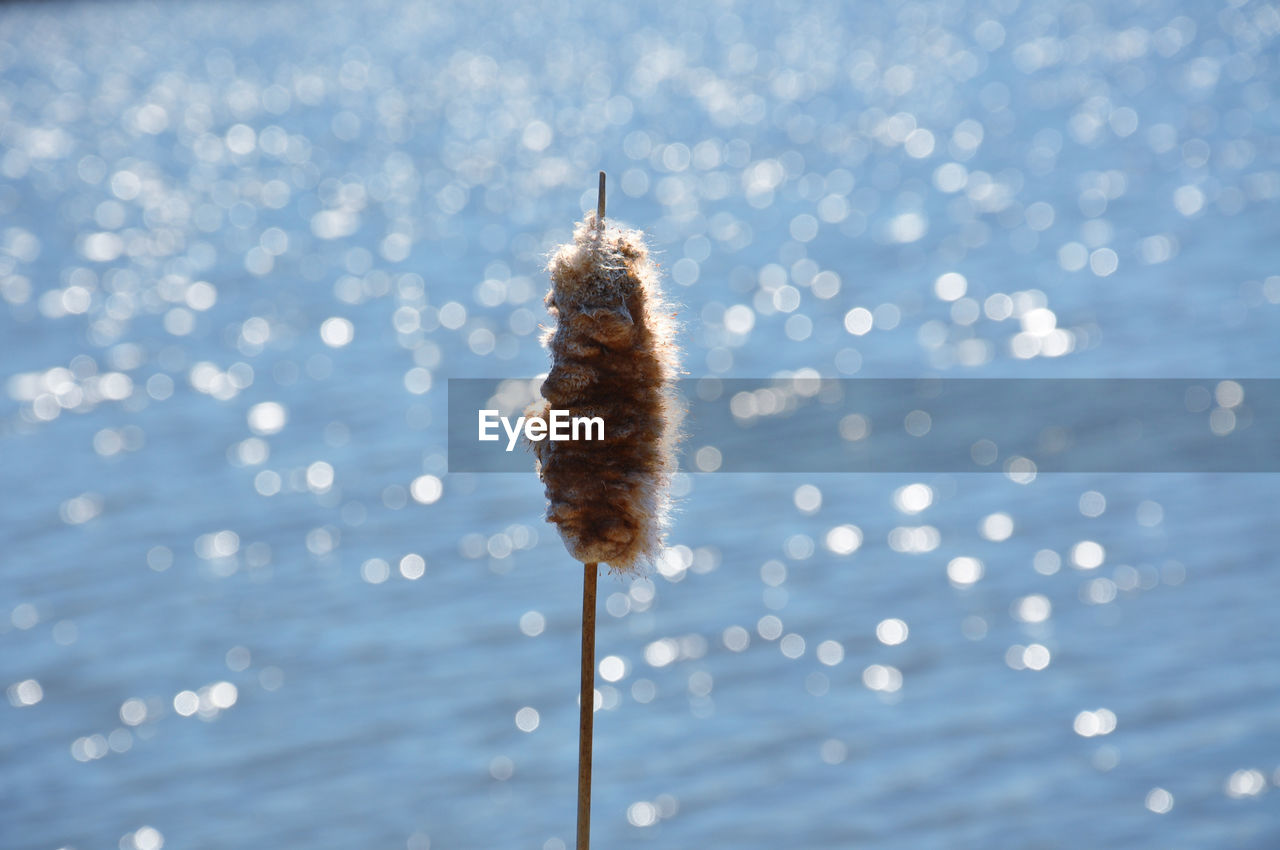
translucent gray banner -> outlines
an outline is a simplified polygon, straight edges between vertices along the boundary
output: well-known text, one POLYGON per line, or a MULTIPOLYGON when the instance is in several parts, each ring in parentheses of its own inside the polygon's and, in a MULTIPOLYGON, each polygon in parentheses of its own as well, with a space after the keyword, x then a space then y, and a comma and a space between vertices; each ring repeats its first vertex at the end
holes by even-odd
MULTIPOLYGON (((830 379, 794 377, 765 379, 693 379, 680 382, 678 392, 686 406, 680 469, 692 472, 878 472, 921 473, 999 472, 1015 476, 1054 472, 1280 472, 1280 379, 830 379)), ((537 395, 541 379, 449 379, 448 384, 449 471, 456 472, 532 472, 533 459, 524 440, 509 436, 526 405, 537 395), (489 433, 498 439, 479 440, 481 411, 488 411, 489 433), (508 417, 506 427, 495 416, 508 417)))

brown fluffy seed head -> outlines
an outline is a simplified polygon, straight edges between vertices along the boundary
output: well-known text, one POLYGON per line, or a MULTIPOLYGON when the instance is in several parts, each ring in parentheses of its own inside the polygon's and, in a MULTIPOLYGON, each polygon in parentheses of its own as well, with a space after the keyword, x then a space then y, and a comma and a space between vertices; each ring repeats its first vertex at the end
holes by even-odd
POLYGON ((541 441, 532 443, 548 501, 547 519, 555 524, 571 556, 584 563, 607 563, 615 571, 632 572, 659 556, 670 511, 670 479, 676 468, 675 452, 682 410, 673 387, 679 369, 674 317, 661 294, 657 269, 649 258, 640 232, 610 226, 598 231, 591 213, 576 227, 573 242, 559 247, 548 265, 552 284, 545 303, 556 324, 543 334, 553 362, 538 399, 525 415, 544 418, 548 409, 568 410, 571 416, 600 417, 604 423, 604 440, 541 441))

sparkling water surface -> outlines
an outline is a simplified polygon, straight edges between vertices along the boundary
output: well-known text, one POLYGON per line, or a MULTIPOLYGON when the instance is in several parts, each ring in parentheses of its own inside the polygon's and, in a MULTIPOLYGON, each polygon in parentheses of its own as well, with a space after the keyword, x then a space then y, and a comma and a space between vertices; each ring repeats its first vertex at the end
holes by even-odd
MULTIPOLYGON (((536 476, 447 473, 445 388, 448 378, 537 375, 548 363, 538 340, 546 254, 594 202, 596 169, 610 173, 610 215, 647 231, 680 312, 691 377, 1194 377, 1204 381, 1187 406, 1223 435, 1250 422, 1236 378, 1273 377, 1280 352, 1280 104, 1275 3, 993 1, 753 4, 70 3, 0 8, 0 471, 0 846, 7 848, 562 848, 573 845, 580 573, 546 523, 536 476)), ((1050 475, 1015 469, 959 475, 681 475, 671 547, 647 578, 601 578, 593 833, 599 847, 1280 847, 1280 667, 1274 475, 1050 475)))

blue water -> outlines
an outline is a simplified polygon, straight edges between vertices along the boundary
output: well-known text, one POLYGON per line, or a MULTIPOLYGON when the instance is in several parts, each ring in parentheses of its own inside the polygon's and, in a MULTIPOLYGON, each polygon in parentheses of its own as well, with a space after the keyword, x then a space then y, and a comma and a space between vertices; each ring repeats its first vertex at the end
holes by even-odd
MULTIPOLYGON (((0 680, 0 846, 7 848, 562 848, 573 844, 579 573, 542 517, 542 490, 534 475, 447 474, 444 391, 448 378, 533 375, 547 368, 538 340, 545 254, 593 203, 596 169, 610 173, 610 214, 647 230, 681 314, 688 373, 757 379, 800 370, 833 377, 1204 377, 1206 422, 1229 430, 1249 409, 1220 378, 1273 377, 1280 350, 1280 115, 1274 3, 992 1, 988 3, 628 4, 12 4, 0 10, 0 680)), ((1280 667, 1274 475, 967 475, 682 475, 670 553, 646 579, 601 579, 593 834, 599 847, 1280 847, 1280 667)))

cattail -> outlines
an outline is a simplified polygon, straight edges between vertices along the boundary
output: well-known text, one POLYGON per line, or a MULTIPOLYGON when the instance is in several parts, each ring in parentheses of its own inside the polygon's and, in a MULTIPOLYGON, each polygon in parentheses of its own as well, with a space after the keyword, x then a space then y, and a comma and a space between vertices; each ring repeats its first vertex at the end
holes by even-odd
POLYGON ((541 388, 542 397, 525 412, 528 419, 547 421, 552 410, 565 410, 569 417, 600 418, 604 424, 603 439, 560 441, 548 439, 532 443, 548 501, 547 519, 555 524, 570 554, 584 564, 579 726, 577 850, 589 850, 594 695, 596 586, 600 562, 621 573, 631 572, 658 556, 669 511, 669 489, 681 413, 672 388, 678 366, 673 317, 662 299, 657 273, 639 232, 604 226, 605 174, 600 172, 598 209, 575 228, 573 243, 559 247, 549 265, 552 285, 545 302, 557 324, 542 337, 552 356, 552 366, 541 388))
POLYGON ((681 409, 672 388, 678 369, 678 350, 674 342, 675 320, 662 295, 657 272, 639 231, 603 225, 603 178, 601 174, 601 208, 577 225, 572 243, 561 246, 549 262, 551 288, 544 301, 556 324, 545 332, 543 342, 551 352, 552 366, 541 389, 542 397, 525 414, 531 418, 546 418, 548 409, 567 410, 571 416, 600 417, 604 424, 604 440, 541 441, 532 443, 548 501, 547 519, 555 524, 571 556, 584 563, 607 563, 614 571, 628 573, 654 560, 661 550, 670 507, 669 484, 674 470, 681 409))

